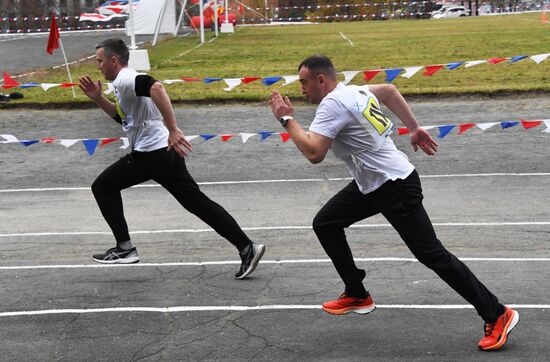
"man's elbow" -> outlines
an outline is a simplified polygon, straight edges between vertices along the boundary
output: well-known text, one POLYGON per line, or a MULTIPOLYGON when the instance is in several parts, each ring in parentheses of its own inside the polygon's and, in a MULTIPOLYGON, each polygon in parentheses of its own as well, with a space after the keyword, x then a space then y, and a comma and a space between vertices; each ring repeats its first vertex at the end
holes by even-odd
POLYGON ((311 154, 306 156, 306 157, 312 164, 316 164, 321 163, 324 159, 326 155, 327 154, 316 153, 315 154, 311 154))

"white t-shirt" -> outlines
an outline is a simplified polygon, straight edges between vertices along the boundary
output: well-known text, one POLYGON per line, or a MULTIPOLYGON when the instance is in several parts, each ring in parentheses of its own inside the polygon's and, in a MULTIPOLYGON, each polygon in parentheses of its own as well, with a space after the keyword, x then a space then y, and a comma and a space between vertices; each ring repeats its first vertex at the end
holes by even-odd
POLYGON ((119 71, 116 78, 113 82, 115 92, 117 107, 117 112, 122 121, 122 128, 127 134, 130 146, 132 150, 145 152, 152 151, 168 146, 168 129, 164 126, 162 115, 150 97, 140 96, 136 96, 135 84, 136 78, 139 74, 135 70, 125 67, 119 71))
POLYGON ((378 99, 368 90, 368 86, 347 86, 342 83, 338 83, 337 87, 324 98, 319 105, 309 131, 334 139, 331 148, 336 157, 344 161, 351 175, 355 180, 360 190, 364 194, 370 193, 378 188, 388 180, 405 179, 413 172, 414 167, 409 161, 406 155, 397 149, 390 136, 393 130, 393 123, 381 112, 378 99))

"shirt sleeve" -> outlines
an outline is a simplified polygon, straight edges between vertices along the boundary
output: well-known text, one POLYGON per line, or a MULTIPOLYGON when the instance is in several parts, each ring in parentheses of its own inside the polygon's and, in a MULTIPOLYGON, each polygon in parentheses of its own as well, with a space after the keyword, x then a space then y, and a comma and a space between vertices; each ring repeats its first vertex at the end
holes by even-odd
POLYGON ((149 75, 148 75, 140 74, 142 75, 137 75, 135 79, 135 90, 136 96, 139 96, 150 97, 150 92, 151 88, 155 82, 158 82, 154 78, 149 75))
POLYGON ((334 139, 346 124, 346 121, 344 117, 346 111, 340 103, 333 99, 327 99, 322 101, 317 110, 313 121, 308 130, 329 138, 334 139))

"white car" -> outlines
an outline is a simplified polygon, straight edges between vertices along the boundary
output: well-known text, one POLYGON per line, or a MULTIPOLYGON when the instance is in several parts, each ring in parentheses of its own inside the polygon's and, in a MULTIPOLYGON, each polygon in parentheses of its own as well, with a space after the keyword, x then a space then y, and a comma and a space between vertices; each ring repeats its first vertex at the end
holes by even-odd
POLYGON ((432 18, 434 19, 449 18, 455 18, 465 16, 469 15, 468 14, 468 10, 463 6, 450 6, 448 7, 444 7, 438 11, 432 14, 432 18))

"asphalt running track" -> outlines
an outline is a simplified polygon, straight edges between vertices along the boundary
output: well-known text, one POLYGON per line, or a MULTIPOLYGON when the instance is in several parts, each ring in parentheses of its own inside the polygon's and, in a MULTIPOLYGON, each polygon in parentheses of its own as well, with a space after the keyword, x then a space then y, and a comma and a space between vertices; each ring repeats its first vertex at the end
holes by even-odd
MULTIPOLYGON (((229 210, 255 241, 268 245, 264 260, 249 280, 235 281, 232 276, 239 263, 232 247, 204 224, 184 210, 161 188, 151 184, 123 191, 128 221, 142 261, 132 266, 105 266, 91 263, 90 255, 111 246, 113 240, 89 192, 89 184, 102 169, 125 153, 110 143, 90 158, 80 144, 67 149, 59 145, 1 145, 0 230, 0 264, 2 299, 0 308, 2 360, 312 360, 421 360, 544 361, 548 356, 550 292, 549 201, 550 168, 547 159, 550 135, 540 132, 544 126, 526 131, 518 127, 510 129, 471 130, 463 135, 452 134, 440 141, 440 155, 430 158, 410 151, 403 136, 394 138, 422 174, 426 206, 441 240, 504 302, 517 308, 522 319, 503 350, 495 353, 479 352, 476 345, 482 334, 482 323, 473 309, 413 257, 381 216, 362 222, 346 231, 359 266, 368 270, 367 286, 379 308, 369 315, 330 316, 320 310, 321 302, 338 296, 343 286, 311 230, 311 219, 326 200, 348 182, 345 169, 330 156, 322 165, 308 165, 290 142, 285 144, 273 136, 265 141, 233 139, 226 143, 215 140, 196 144, 187 164, 205 193, 229 210)), ((104 137, 121 135, 119 129, 96 110, 75 111, 3 111, 0 115, 1 131, 23 138, 49 137, 104 137)), ((424 124, 435 124, 545 118, 549 103, 543 99, 413 103, 414 110, 424 124)), ((279 130, 265 107, 231 106, 177 109, 178 121, 186 134, 255 132, 261 130, 279 130)), ((309 121, 313 108, 300 106, 296 116, 309 121)))

